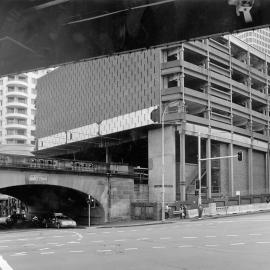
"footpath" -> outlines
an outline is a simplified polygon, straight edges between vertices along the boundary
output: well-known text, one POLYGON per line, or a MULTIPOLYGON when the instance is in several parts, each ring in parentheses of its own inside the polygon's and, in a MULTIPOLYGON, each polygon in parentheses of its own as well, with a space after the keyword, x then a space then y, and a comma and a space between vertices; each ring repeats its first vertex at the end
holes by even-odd
POLYGON ((270 209, 265 209, 263 210, 251 211, 234 213, 230 213, 219 215, 221 214, 211 215, 207 215, 203 214, 202 218, 198 218, 198 216, 190 218, 182 219, 178 217, 169 218, 164 221, 158 220, 159 221, 149 220, 133 220, 114 222, 108 224, 95 226, 92 227, 101 228, 110 228, 131 227, 139 226, 156 225, 164 224, 179 223, 185 223, 189 222, 190 223, 198 221, 213 219, 217 219, 224 218, 240 216, 253 215, 265 213, 270 213, 270 209))

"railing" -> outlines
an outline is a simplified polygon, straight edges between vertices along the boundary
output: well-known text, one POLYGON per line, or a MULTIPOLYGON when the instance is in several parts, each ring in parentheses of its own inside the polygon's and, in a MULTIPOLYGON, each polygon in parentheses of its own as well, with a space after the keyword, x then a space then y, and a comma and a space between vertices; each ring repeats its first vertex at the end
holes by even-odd
POLYGON ((148 168, 140 169, 131 167, 126 164, 110 163, 95 162, 87 161, 71 160, 51 159, 35 158, 25 157, 21 157, 21 158, 9 155, 0 155, 0 168, 27 168, 37 170, 43 170, 64 171, 71 172, 88 173, 92 173, 105 174, 109 176, 115 175, 119 175, 128 176, 137 179, 144 180, 148 180, 148 168))

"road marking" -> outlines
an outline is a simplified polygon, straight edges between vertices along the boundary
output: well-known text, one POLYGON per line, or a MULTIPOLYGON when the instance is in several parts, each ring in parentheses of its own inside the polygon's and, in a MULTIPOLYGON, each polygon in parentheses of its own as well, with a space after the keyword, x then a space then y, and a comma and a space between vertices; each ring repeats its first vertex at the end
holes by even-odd
POLYGON ((109 232, 106 231, 101 233, 105 234, 110 234, 112 232, 110 232, 109 232))
POLYGON ((16 253, 10 256, 22 256, 27 255, 26 252, 19 252, 21 253, 16 253))
POLYGON ((73 233, 79 238, 77 239, 78 241, 82 240, 83 237, 82 234, 75 232, 73 233))
POLYGON ((0 240, 0 242, 9 242, 13 240, 8 239, 6 240, 0 240))
POLYGON ((204 237, 208 238, 216 238, 216 236, 210 235, 208 235, 204 237))
POLYGON ((54 252, 42 252, 39 254, 44 255, 48 255, 56 253, 54 252))
POLYGON ((243 242, 239 243, 235 243, 229 244, 232 246, 240 245, 244 245, 246 243, 241 243, 243 242))
POLYGON ((38 240, 43 239, 46 237, 37 237, 34 239, 38 240))
POLYGON ((136 232, 138 230, 131 230, 132 232, 136 232))
POLYGON ((49 243, 46 244, 50 245, 55 245, 59 243, 56 242, 53 242, 49 243))
POLYGON ((120 242, 126 241, 126 239, 125 239, 118 239, 113 241, 120 242))
POLYGON ((181 248, 192 247, 192 245, 183 245, 179 246, 176 247, 181 248))
POLYGON ((58 247, 66 245, 64 244, 59 244, 55 246, 57 246, 58 247))
POLYGON ((8 248, 8 246, 0 246, 0 248, 8 248))
POLYGON ((129 250, 138 250, 138 248, 128 248, 124 249, 128 251, 129 250))
POLYGON ((27 244, 22 245, 25 247, 30 246, 35 246, 35 244, 31 243, 27 244))
POLYGON ((126 231, 117 231, 118 233, 122 233, 126 231))
POLYGON ((13 268, 8 264, 6 260, 5 261, 1 255, 0 258, 0 268, 3 270, 13 270, 13 268))
POLYGON ((251 236, 261 236, 262 234, 257 233, 254 233, 250 234, 247 235, 251 236))
POLYGON ((256 242, 256 244, 270 244, 270 242, 256 242))
POLYGON ((190 236, 186 236, 188 237, 182 237, 185 239, 194 239, 199 237, 190 236))
POLYGON ((209 247, 217 247, 219 245, 211 244, 207 244, 204 246, 209 247))
POLYGON ((141 241, 139 240, 149 240, 151 238, 139 238, 135 240, 141 241))
POLYGON ((111 252, 113 251, 109 249, 107 250, 97 250, 97 252, 111 252))
POLYGON ((39 251, 51 249, 49 248, 42 248, 38 250, 41 250, 39 251))
POLYGON ((23 241, 30 240, 26 238, 22 238, 20 239, 16 239, 19 241, 23 241))
POLYGON ((231 234, 226 235, 224 236, 231 237, 238 237, 240 235, 231 234))
POLYGON ((81 253, 85 251, 82 250, 72 250, 68 252, 72 253, 81 253))
POLYGON ((90 242, 94 243, 97 243, 104 242, 104 240, 95 240, 90 242))
POLYGON ((61 238, 65 236, 63 236, 55 235, 57 236, 53 236, 53 238, 61 238))
POLYGON ((166 240, 171 239, 171 237, 161 237, 160 240, 166 240))
POLYGON ((155 246, 151 248, 155 249, 162 249, 166 247, 164 246, 155 246))
POLYGON ((66 243, 73 244, 80 244, 80 242, 72 241, 66 243))

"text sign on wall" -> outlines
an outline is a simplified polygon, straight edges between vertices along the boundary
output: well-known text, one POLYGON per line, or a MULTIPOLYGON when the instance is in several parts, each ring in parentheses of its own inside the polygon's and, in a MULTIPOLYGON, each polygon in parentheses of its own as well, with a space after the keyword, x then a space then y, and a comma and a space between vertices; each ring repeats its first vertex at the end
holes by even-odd
POLYGON ((28 175, 30 176, 26 177, 26 184, 47 184, 48 180, 47 176, 41 175, 28 175))

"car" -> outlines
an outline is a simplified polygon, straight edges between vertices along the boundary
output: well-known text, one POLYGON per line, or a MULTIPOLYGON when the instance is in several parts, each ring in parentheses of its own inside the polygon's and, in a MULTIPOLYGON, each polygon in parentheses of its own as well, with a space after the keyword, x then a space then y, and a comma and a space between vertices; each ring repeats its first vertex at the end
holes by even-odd
POLYGON ((46 228, 50 227, 61 228, 75 228, 77 225, 76 221, 67 216, 62 213, 52 213, 46 218, 44 218, 43 223, 43 224, 46 228))

